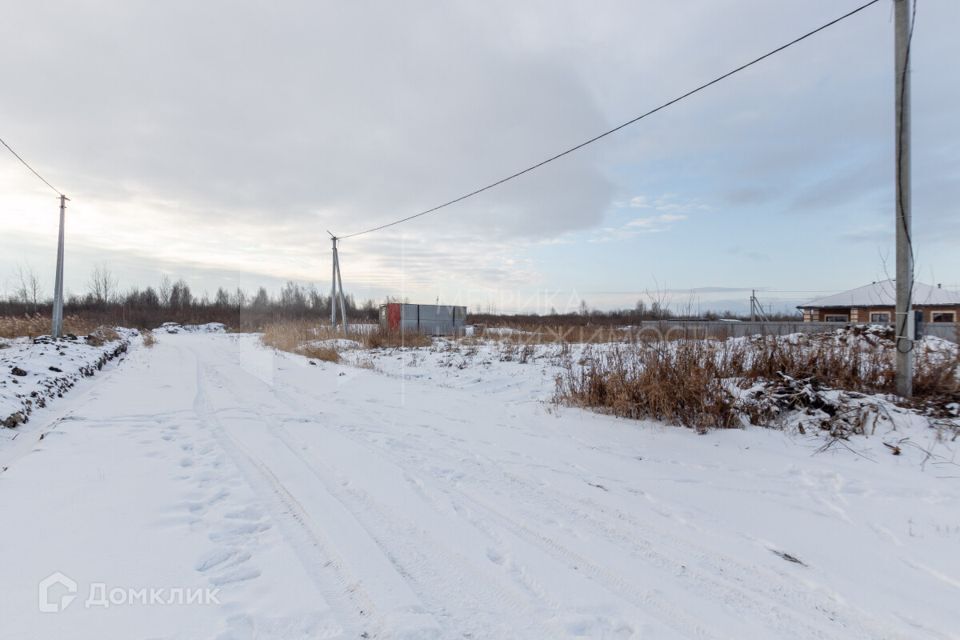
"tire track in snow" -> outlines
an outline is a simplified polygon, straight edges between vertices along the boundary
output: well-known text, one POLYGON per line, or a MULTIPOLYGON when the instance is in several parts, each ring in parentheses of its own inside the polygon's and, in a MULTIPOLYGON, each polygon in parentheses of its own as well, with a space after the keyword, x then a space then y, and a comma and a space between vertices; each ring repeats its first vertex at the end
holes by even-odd
MULTIPOLYGON (((518 599, 523 594, 515 590, 489 584, 491 576, 480 572, 464 558, 448 548, 448 543, 435 537, 425 539, 423 530, 362 492, 342 488, 339 483, 323 472, 323 466, 306 458, 300 446, 286 429, 273 423, 277 414, 301 417, 310 413, 290 414, 290 405, 284 401, 279 412, 270 407, 236 409, 255 416, 260 423, 268 426, 269 431, 321 484, 321 488, 338 500, 363 527, 398 572, 431 610, 443 617, 444 627, 451 632, 457 626, 456 633, 447 633, 443 637, 554 637, 560 629, 543 626, 536 620, 544 614, 518 599), (518 636, 515 625, 519 619, 525 621, 526 629, 518 636), (475 616, 467 621, 457 616, 468 610, 475 611, 475 616), (506 619, 501 619, 506 612, 514 612, 506 619), (457 598, 455 605, 451 607, 451 598, 457 598), (267 408, 270 418, 263 414, 267 408)), ((272 395, 277 391, 253 375, 254 382, 268 387, 272 395)), ((241 370, 245 377, 251 374, 241 370)))
MULTIPOLYGON (((762 566, 756 567, 657 530, 621 509, 605 506, 553 487, 548 492, 505 469, 503 465, 487 458, 467 480, 478 485, 484 498, 462 489, 464 482, 436 476, 435 470, 423 465, 443 461, 451 468, 464 470, 464 461, 476 457, 474 451, 466 451, 439 429, 432 430, 444 438, 444 446, 455 450, 446 452, 433 445, 423 457, 361 437, 358 430, 327 425, 402 471, 413 487, 423 475, 432 479, 431 488, 442 493, 451 504, 460 504, 460 514, 483 513, 486 517, 473 517, 473 525, 495 538, 496 527, 549 553, 560 563, 586 567, 596 582, 636 603, 656 618, 668 610, 659 594, 644 589, 622 574, 620 569, 589 562, 563 542, 528 526, 524 523, 576 516, 576 522, 598 536, 602 541, 651 566, 667 570, 685 569, 683 589, 757 620, 767 620, 764 626, 783 638, 832 638, 836 637, 895 638, 904 637, 859 612, 816 591, 816 587, 762 566), (485 496, 502 494, 503 487, 494 486, 485 481, 491 470, 493 466, 495 476, 511 481, 507 494, 519 506, 523 517, 498 510, 485 496), (640 536, 626 535, 623 524, 628 524, 629 533, 640 532, 640 536), (697 568, 708 567, 709 573, 697 568)), ((664 622, 693 635, 711 636, 709 629, 681 610, 664 622), (677 626, 676 618, 690 618, 677 626)), ((270 385, 262 381, 276 397, 285 399, 281 407, 304 406, 304 398, 278 385, 270 385)), ((314 400, 329 402, 329 397, 321 397, 313 390, 294 383, 293 388, 314 400)), ((385 413, 374 410, 372 414, 389 423, 385 413)), ((428 445, 427 440, 418 438, 418 444, 428 445)), ((369 414, 361 417, 369 422, 369 414)), ((366 430, 379 436, 380 432, 366 430)))
MULTIPOLYGON (((663 598, 654 590, 644 590, 633 585, 617 574, 588 560, 580 554, 541 534, 514 518, 506 515, 460 489, 438 488, 449 500, 458 513, 491 539, 500 541, 503 547, 503 533, 499 533, 489 523, 495 523, 508 535, 520 540, 545 553, 558 565, 576 571, 582 578, 591 580, 609 592, 624 599, 626 603, 637 606, 648 616, 687 636, 707 640, 719 638, 709 630, 705 624, 663 598), (471 511, 483 513, 484 517, 471 516, 471 511)), ((381 450, 371 448, 369 444, 339 432, 341 436, 346 437, 365 447, 386 463, 398 466, 411 484, 417 486, 416 476, 426 475, 422 469, 412 470, 399 464, 381 450)), ((528 573, 529 569, 523 567, 513 572, 526 588, 544 599, 549 599, 543 579, 537 579, 528 573)), ((554 601, 557 609, 560 605, 558 601, 554 601)))
POLYGON ((200 355, 194 352, 196 360, 196 396, 193 409, 201 423, 206 426, 222 449, 232 460, 255 494, 264 497, 272 516, 280 525, 282 533, 299 559, 304 569, 350 637, 362 637, 363 629, 369 624, 365 617, 366 612, 373 615, 376 609, 368 595, 351 580, 342 563, 333 557, 328 544, 309 523, 310 519, 303 508, 271 472, 246 451, 228 435, 211 407, 204 380, 206 367, 201 362, 200 355), (266 483, 271 491, 263 492, 258 478, 266 483))
MULTIPOLYGON (((694 592, 723 603, 732 609, 768 621, 780 638, 832 638, 853 636, 866 639, 886 638, 907 640, 907 636, 896 633, 850 609, 838 610, 842 605, 809 589, 798 588, 773 571, 746 565, 729 556, 719 556, 693 543, 657 531, 627 512, 614 508, 608 518, 597 517, 607 508, 553 486, 547 493, 488 458, 484 458, 485 464, 496 467, 497 474, 484 469, 469 479, 493 496, 500 490, 485 479, 492 476, 510 481, 509 494, 511 498, 524 497, 525 518, 507 516, 474 494, 463 489, 463 481, 446 486, 445 493, 456 493, 505 524, 509 521, 517 532, 525 535, 532 541, 540 540, 566 558, 588 565, 593 565, 561 543, 522 524, 526 521, 544 520, 544 507, 549 506, 549 518, 561 518, 576 515, 578 523, 590 527, 595 534, 649 565, 675 572, 683 566, 687 588, 694 592), (796 609, 798 601, 811 613, 820 616, 823 626, 815 626, 796 609), (624 522, 641 536, 628 536, 623 531, 624 522), (712 574, 701 571, 694 566, 694 562, 713 569, 712 574), (670 556, 665 551, 683 545, 670 556)), ((400 465, 408 474, 430 475, 429 470, 419 466, 419 453, 412 456, 399 447, 386 452, 375 443, 346 436, 377 450, 383 460, 397 464, 397 456, 405 456, 416 468, 400 465)), ((626 595, 640 593, 630 580, 601 567, 591 569, 599 581, 626 595)), ((422 457, 434 462, 445 457, 448 465, 463 467, 464 460, 477 457, 475 452, 459 451, 460 457, 434 448, 422 457)), ((654 602, 657 609, 669 610, 669 603, 654 602)), ((455 448, 449 441, 444 446, 455 448)))
MULTIPOLYGON (((688 637, 715 638, 701 623, 662 598, 655 598, 651 591, 642 597, 637 598, 637 591, 626 588, 623 580, 618 577, 609 577, 605 580, 595 580, 610 594, 628 595, 624 604, 636 604, 641 602, 647 606, 643 607, 648 617, 661 620, 664 625, 684 632, 688 637), (671 615, 664 617, 662 611, 670 611, 671 615), (617 585, 611 589, 611 584, 617 585)), ((385 554, 396 562, 395 550, 396 540, 402 540, 413 532, 417 532, 416 528, 409 528, 400 532, 387 532, 378 536, 375 529, 394 516, 389 515, 383 507, 376 511, 375 517, 365 517, 355 509, 357 505, 372 506, 369 497, 357 494, 358 500, 353 501, 354 508, 349 507, 347 499, 341 499, 341 503, 353 512, 356 517, 365 522, 365 528, 380 544, 385 554)), ((547 538, 548 544, 562 552, 552 554, 553 561, 566 569, 576 565, 591 567, 596 575, 604 574, 605 570, 590 563, 577 554, 561 547, 547 538)), ((286 414, 290 415, 290 407, 301 405, 301 400, 277 387, 266 383, 258 377, 241 370, 242 373, 267 388, 271 395, 285 400, 280 405, 286 414)), ((415 579, 415 568, 427 560, 427 555, 415 554, 418 558, 396 566, 405 576, 415 579)), ((326 484, 327 490, 333 493, 337 491, 330 481, 320 476, 316 466, 305 461, 288 440, 285 445, 295 454, 326 484)), ((524 591, 536 594, 541 599, 547 598, 542 583, 534 584, 528 576, 523 583, 524 591)), ((432 600, 440 607, 451 592, 445 588, 437 594, 430 596, 425 594, 425 599, 432 600)), ((490 528, 474 518, 471 522, 475 528, 486 533, 488 537, 495 539, 496 535, 491 535, 490 528)), ((261 420, 267 421, 260 410, 244 409, 257 415, 261 420)), ((533 546, 543 549, 544 543, 543 539, 533 540, 533 546)), ((578 580, 588 578, 589 569, 586 573, 582 571, 576 574, 578 580)), ((421 590, 430 585, 429 581, 419 581, 419 585, 421 590)), ((556 600, 553 604, 554 611, 563 606, 556 600)), ((374 455, 381 457, 384 452, 371 450, 374 455)), ((388 464, 396 465, 395 461, 385 458, 388 464)), ((515 525, 512 531, 516 536, 518 529, 515 525)), ((364 444, 349 437, 347 438, 361 445, 364 444)), ((305 408, 307 416, 312 408, 305 408)), ((498 519, 506 519, 499 512, 498 519)), ((434 575, 442 575, 443 571, 437 571, 434 575)), ((435 592, 438 588, 433 584, 432 588, 435 592)), ((429 548, 436 550, 435 544, 429 548)), ((272 411, 271 415, 281 413, 272 411)), ((338 428, 339 435, 344 435, 338 428)), ((497 599, 503 600, 502 596, 497 599)))
MULTIPOLYGON (((686 585, 695 592, 724 604, 734 611, 747 612, 756 619, 763 619, 782 638, 833 638, 853 633, 857 638, 907 638, 853 610, 810 589, 797 588, 778 573, 766 569, 759 577, 760 568, 745 565, 728 556, 721 557, 692 543, 658 532, 621 510, 616 510, 612 521, 586 514, 599 508, 595 502, 584 504, 583 498, 562 492, 555 487, 548 493, 523 480, 487 457, 486 463, 497 468, 496 476, 511 481, 510 498, 525 494, 525 504, 537 507, 526 520, 543 519, 541 509, 548 504, 552 505, 551 518, 570 515, 570 504, 579 503, 589 510, 576 510, 580 523, 589 526, 602 538, 654 566, 674 570, 684 567, 686 585), (638 538, 624 535, 621 530, 623 519, 645 535, 638 538), (820 624, 813 624, 796 605, 799 600, 803 608, 820 619, 820 624), (673 558, 659 550, 673 548, 679 544, 684 546, 673 558), (697 570, 692 560, 713 568, 713 574, 697 570)), ((574 560, 581 566, 587 566, 599 583, 658 612, 670 610, 671 606, 654 593, 639 589, 629 580, 606 568, 595 565, 557 541, 527 527, 520 519, 508 517, 449 482, 444 492, 458 494, 533 543, 555 550, 561 559, 574 560)), ((347 434, 350 429, 338 429, 338 433, 375 452, 387 463, 396 464, 409 475, 435 476, 421 466, 417 455, 410 456, 401 446, 386 450, 376 443, 347 434), (397 456, 404 456, 408 465, 398 465, 397 456), (412 460, 415 470, 408 466, 412 460)), ((450 467, 463 469, 464 460, 477 457, 475 452, 459 450, 454 440, 445 438, 444 447, 457 450, 458 458, 434 446, 423 458, 434 462, 444 458, 450 467)), ((692 619, 682 626, 684 632, 709 635, 709 631, 692 619)), ((498 491, 484 480, 491 475, 487 469, 470 479, 490 491, 498 491)), ((288 402, 298 402, 297 397, 279 389, 288 402)), ((673 614, 681 619, 689 616, 678 608, 673 614)))
MULTIPOLYGON (((373 637, 404 638, 427 640, 437 637, 440 631, 436 620, 424 610, 423 603, 409 590, 403 574, 386 554, 382 554, 383 562, 377 560, 378 551, 363 548, 368 535, 373 544, 378 544, 335 494, 322 487, 317 491, 316 483, 309 483, 311 494, 298 496, 280 476, 291 476, 300 461, 286 460, 281 464, 270 464, 265 460, 266 445, 251 447, 238 435, 231 435, 221 422, 217 413, 205 398, 207 415, 225 449, 236 451, 235 458, 242 458, 242 464, 253 468, 269 485, 284 507, 282 511, 298 525, 300 531, 309 537, 311 544, 322 556, 319 563, 309 558, 303 561, 302 544, 294 544, 306 569, 318 583, 329 603, 337 603, 336 610, 357 611, 362 619, 358 628, 368 628, 373 637), (339 580, 332 586, 322 571, 314 570, 318 566, 335 571, 339 580), (351 546, 353 561, 341 554, 345 546, 351 546), (339 531, 334 536, 330 529, 336 524, 339 531), (364 567, 355 567, 359 560, 364 567)), ((200 378, 222 379, 221 375, 211 366, 201 366, 200 378)), ((239 407, 231 410, 257 415, 259 425, 269 424, 262 414, 249 408, 239 407)), ((249 402, 249 398, 238 398, 230 385, 222 386, 238 400, 249 402)), ((296 478, 298 486, 305 487, 302 476, 296 478)), ((280 442, 275 436, 266 432, 262 434, 280 442)))
POLYGON ((433 611, 444 612, 450 608, 451 598, 457 598, 454 614, 474 608, 483 620, 460 621, 443 612, 448 627, 458 626, 458 635, 462 637, 552 637, 560 630, 536 624, 536 616, 545 612, 517 599, 531 594, 512 588, 490 584, 491 575, 481 571, 468 560, 448 547, 448 542, 431 534, 378 501, 366 491, 355 487, 341 486, 322 472, 321 460, 310 461, 302 452, 302 447, 285 428, 279 426, 272 429, 274 433, 331 492, 338 496, 363 525, 433 611), (514 625, 518 619, 527 621, 528 625, 519 636, 514 625), (509 611, 510 619, 501 619, 509 611))

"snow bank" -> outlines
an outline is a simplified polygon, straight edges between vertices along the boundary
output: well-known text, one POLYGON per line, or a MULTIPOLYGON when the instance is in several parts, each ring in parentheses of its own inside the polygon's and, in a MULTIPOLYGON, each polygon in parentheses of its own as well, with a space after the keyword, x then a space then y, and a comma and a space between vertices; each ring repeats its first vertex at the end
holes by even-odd
POLYGON ((299 348, 302 352, 311 349, 333 349, 337 351, 353 350, 362 348, 362 345, 357 341, 344 338, 334 338, 336 339, 314 340, 306 343, 299 348))
POLYGON ((223 323, 215 322, 200 324, 188 324, 184 325, 176 322, 164 322, 156 331, 162 333, 174 334, 183 333, 226 333, 226 328, 223 323))
POLYGON ((35 339, 19 338, 0 342, 0 424, 8 428, 13 428, 29 420, 30 415, 34 409, 44 407, 50 399, 60 397, 84 377, 92 376, 108 362, 125 354, 132 339, 140 334, 134 330, 116 329, 119 338, 97 345, 98 340, 88 340, 82 337, 70 336, 58 341, 44 335, 35 339))

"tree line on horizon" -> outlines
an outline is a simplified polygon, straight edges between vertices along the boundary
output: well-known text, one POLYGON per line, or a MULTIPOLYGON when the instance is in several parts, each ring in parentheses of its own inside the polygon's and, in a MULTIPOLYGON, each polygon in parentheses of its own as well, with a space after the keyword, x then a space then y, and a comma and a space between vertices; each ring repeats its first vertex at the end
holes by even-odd
MULTIPOLYGON (((198 296, 184 279, 162 276, 158 286, 132 287, 123 292, 107 266, 97 266, 91 273, 85 293, 68 295, 64 302, 65 313, 93 318, 105 324, 153 328, 164 322, 195 323, 220 322, 240 330, 256 330, 272 322, 287 320, 324 322, 330 318, 330 296, 321 292, 314 283, 305 285, 288 280, 275 296, 261 286, 253 294, 239 287, 231 291, 220 286, 211 298, 206 291, 198 296)), ((545 313, 499 313, 491 309, 469 313, 471 322, 492 325, 508 322, 535 323, 549 321, 575 325, 610 324, 644 321, 745 319, 731 312, 696 312, 690 304, 673 309, 668 299, 652 297, 652 301, 638 300, 634 308, 605 311, 590 308, 585 300, 573 311, 559 311, 552 309, 545 313)), ((15 287, 0 299, 0 316, 16 316, 51 313, 53 298, 46 296, 40 281, 30 268, 17 267, 14 274, 15 287)), ((359 302, 349 293, 344 300, 349 320, 357 322, 377 322, 380 302, 370 299, 359 302)), ((770 320, 797 320, 797 314, 773 315, 770 320)), ((391 296, 381 302, 410 302, 391 296)))

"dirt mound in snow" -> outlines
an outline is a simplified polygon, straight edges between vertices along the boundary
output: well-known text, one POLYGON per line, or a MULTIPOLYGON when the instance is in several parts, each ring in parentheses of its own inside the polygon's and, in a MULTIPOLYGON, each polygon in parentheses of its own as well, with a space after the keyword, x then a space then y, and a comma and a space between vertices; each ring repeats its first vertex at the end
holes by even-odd
POLYGON ((176 322, 166 322, 156 329, 156 332, 172 334, 185 333, 226 333, 226 326, 222 323, 216 322, 201 324, 188 324, 184 325, 176 322))
POLYGON ((81 379, 96 374, 105 364, 127 353, 131 338, 138 334, 134 331, 123 331, 122 335, 114 329, 104 330, 81 339, 71 335, 57 341, 49 336, 41 336, 32 340, 20 339, 7 342, 7 348, 0 352, 0 425, 9 428, 14 428, 28 421, 33 409, 45 407, 50 399, 61 397, 81 379))

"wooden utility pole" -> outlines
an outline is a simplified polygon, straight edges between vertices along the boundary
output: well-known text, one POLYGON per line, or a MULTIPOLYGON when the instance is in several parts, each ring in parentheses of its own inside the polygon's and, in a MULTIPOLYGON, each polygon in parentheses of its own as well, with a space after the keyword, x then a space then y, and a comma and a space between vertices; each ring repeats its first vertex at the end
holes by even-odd
POLYGON ((52 314, 52 326, 51 333, 54 338, 58 338, 62 337, 63 327, 63 276, 65 221, 65 212, 67 196, 60 194, 60 207, 59 230, 53 307, 52 314))
POLYGON ((910 91, 909 58, 912 27, 911 6, 910 0, 894 0, 895 20, 895 61, 896 175, 896 388, 898 395, 908 398, 912 396, 914 356, 915 321, 911 301, 914 273, 912 241, 910 151, 910 91))

